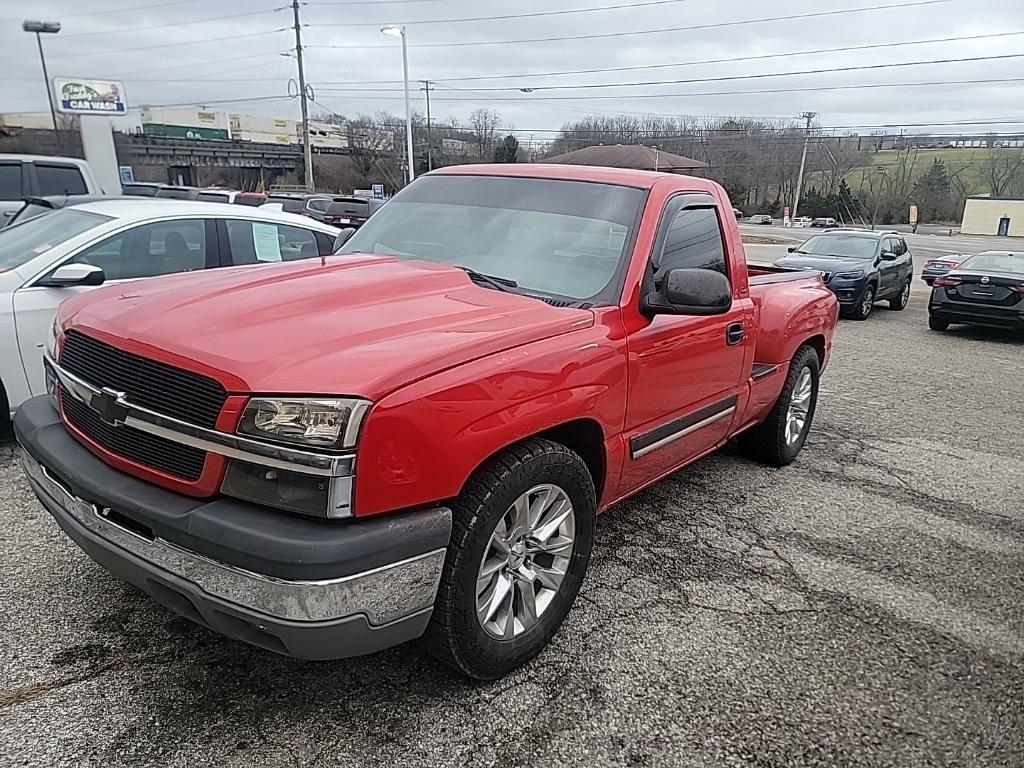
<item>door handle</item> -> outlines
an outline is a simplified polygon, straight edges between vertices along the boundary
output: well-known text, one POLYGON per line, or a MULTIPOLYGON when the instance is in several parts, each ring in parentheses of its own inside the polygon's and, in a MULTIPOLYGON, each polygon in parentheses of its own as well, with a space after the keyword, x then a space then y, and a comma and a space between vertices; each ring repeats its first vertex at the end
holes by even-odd
POLYGON ((745 334, 745 330, 742 323, 732 323, 726 327, 726 334, 727 344, 731 346, 738 345, 743 341, 745 334))

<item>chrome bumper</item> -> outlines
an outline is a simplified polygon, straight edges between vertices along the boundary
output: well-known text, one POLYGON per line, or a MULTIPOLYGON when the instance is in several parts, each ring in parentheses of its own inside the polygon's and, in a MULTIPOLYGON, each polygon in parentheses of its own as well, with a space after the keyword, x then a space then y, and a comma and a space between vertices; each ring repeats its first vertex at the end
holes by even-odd
POLYGON ((206 594, 252 611, 290 621, 323 622, 362 614, 370 625, 379 626, 431 608, 434 602, 446 550, 439 549, 382 567, 341 578, 315 581, 289 581, 249 571, 210 559, 158 537, 150 538, 121 525, 110 517, 113 512, 75 496, 25 450, 21 452, 24 471, 34 484, 77 523, 109 544, 193 585, 206 594))

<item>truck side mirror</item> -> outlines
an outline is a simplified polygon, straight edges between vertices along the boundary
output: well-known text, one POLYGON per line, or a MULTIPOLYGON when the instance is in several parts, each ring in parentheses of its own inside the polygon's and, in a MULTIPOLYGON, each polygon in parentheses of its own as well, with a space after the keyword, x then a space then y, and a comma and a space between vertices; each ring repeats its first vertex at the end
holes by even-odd
POLYGON ((71 263, 60 266, 47 278, 39 282, 39 285, 50 287, 97 286, 105 283, 105 275, 103 269, 96 265, 80 263, 71 263))
POLYGON ((661 289, 650 294, 643 300, 642 311, 649 316, 660 314, 689 315, 703 316, 721 314, 728 311, 732 302, 732 289, 727 277, 718 271, 705 269, 680 269, 670 270, 662 282, 661 289))
POLYGON ((343 228, 336 237, 334 244, 332 253, 337 254, 347 241, 356 232, 355 228, 343 228))

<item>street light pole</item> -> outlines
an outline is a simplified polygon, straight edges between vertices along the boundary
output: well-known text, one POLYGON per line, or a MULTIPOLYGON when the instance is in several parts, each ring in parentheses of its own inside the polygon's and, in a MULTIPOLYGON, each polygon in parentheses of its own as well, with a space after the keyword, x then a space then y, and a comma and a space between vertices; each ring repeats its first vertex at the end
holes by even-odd
POLYGON ((58 22, 52 22, 25 20, 22 25, 24 31, 35 33, 41 62, 54 131, 57 151, 61 152, 61 140, 57 120, 55 103, 51 84, 48 75, 41 38, 41 33, 55 34, 60 31, 62 25, 58 22))
POLYGON ((415 178, 412 129, 409 92, 408 58, 407 53, 407 32, 405 26, 391 25, 381 29, 382 33, 388 36, 401 38, 402 46, 404 92, 406 123, 407 180, 411 183, 415 178))
POLYGON ((432 170, 432 134, 431 121, 430 98, 430 94, 432 90, 431 81, 425 80, 423 81, 426 98, 426 120, 427 142, 427 150, 426 155, 428 172, 432 170))

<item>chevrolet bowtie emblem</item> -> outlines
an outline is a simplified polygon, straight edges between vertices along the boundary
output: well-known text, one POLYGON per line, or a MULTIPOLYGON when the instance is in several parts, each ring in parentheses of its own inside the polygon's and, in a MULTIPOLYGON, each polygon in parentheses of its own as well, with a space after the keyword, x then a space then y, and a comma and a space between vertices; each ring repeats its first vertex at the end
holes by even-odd
POLYGON ((128 407, 118 401, 124 397, 125 393, 104 387, 101 391, 91 395, 89 403, 90 408, 98 414, 102 421, 113 426, 123 423, 128 414, 128 407))

